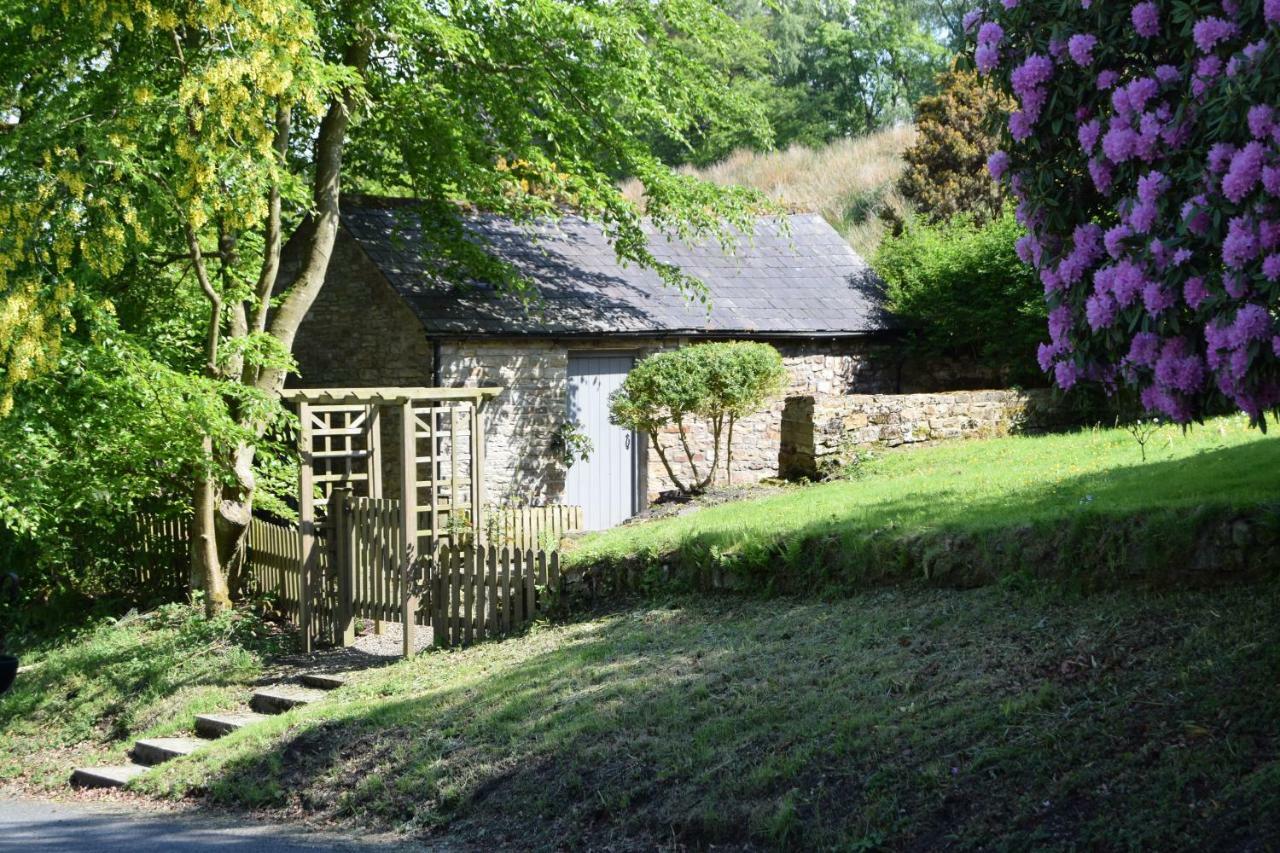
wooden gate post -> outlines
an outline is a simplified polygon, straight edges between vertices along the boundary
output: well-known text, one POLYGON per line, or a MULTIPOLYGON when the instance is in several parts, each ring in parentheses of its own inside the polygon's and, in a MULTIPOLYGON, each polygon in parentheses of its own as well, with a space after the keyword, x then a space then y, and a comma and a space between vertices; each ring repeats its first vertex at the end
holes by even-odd
POLYGON ((402 598, 401 617, 402 621, 403 655, 407 660, 416 653, 415 630, 415 619, 419 601, 412 588, 414 576, 413 566, 418 557, 417 464, 417 429, 412 400, 407 400, 401 404, 401 492, 402 568, 405 574, 402 585, 402 598))
POLYGON ((354 595, 353 573, 354 569, 353 551, 355 540, 350 509, 352 491, 349 487, 333 489, 330 497, 328 514, 331 526, 331 561, 336 574, 337 590, 334 642, 342 647, 349 647, 355 642, 354 595))
POLYGON ((313 459, 311 417, 310 406, 305 402, 300 402, 298 414, 300 423, 299 440, 300 459, 299 470, 299 621, 302 637, 302 651, 309 654, 313 649, 312 622, 312 573, 314 546, 313 459))

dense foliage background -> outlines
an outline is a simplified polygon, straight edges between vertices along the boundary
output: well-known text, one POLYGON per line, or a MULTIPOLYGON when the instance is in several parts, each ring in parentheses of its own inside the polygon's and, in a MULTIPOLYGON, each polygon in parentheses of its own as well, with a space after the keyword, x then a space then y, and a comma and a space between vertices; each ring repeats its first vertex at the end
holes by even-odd
POLYGON ((887 284, 890 309, 913 326, 910 340, 917 354, 928 357, 951 355, 972 359, 1014 384, 1038 384, 1040 378, 1033 354, 1043 332, 1045 313, 1039 283, 1033 271, 1021 264, 1014 246, 1024 232, 1008 209, 989 222, 980 223, 967 211, 938 222, 915 220, 907 222, 899 235, 886 238, 875 257, 875 268, 887 284))

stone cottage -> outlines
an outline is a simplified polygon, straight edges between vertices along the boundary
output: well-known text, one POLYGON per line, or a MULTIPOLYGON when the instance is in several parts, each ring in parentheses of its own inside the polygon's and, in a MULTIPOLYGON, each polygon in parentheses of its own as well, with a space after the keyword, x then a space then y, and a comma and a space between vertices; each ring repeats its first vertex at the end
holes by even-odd
MULTIPOLYGON (((360 199, 344 206, 341 228, 324 287, 294 344, 301 374, 289 382, 296 387, 488 385, 505 389, 488 408, 486 442, 488 500, 527 504, 566 503, 583 505, 591 529, 619 523, 671 486, 646 438, 610 425, 607 400, 636 359, 654 351, 717 338, 767 341, 779 348, 792 375, 788 394, 877 393, 965 386, 967 381, 943 364, 921 372, 903 360, 894 321, 883 309, 882 285, 865 262, 819 215, 761 218, 728 254, 717 242, 690 244, 652 233, 651 250, 661 262, 673 264, 706 284, 709 306, 666 287, 653 271, 621 263, 599 227, 576 217, 526 226, 479 214, 466 222, 471 234, 535 285, 537 300, 527 305, 482 283, 442 282, 412 208, 399 201, 360 199), (553 435, 566 420, 579 424, 595 445, 590 457, 566 470, 554 451, 553 435)), ((782 399, 766 411, 738 424, 732 475, 737 483, 778 475, 782 399)))

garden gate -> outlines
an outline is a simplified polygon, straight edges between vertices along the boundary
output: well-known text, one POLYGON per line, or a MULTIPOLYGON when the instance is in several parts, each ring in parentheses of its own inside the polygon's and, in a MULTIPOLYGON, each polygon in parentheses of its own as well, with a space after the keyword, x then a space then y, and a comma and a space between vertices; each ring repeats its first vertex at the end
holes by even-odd
POLYGON ((357 610, 389 616, 396 596, 406 655, 413 653, 422 582, 413 571, 435 560, 443 537, 451 531, 484 529, 484 404, 499 393, 499 388, 345 388, 287 390, 284 399, 297 405, 300 450, 298 560, 300 583, 298 617, 307 651, 319 635, 345 645, 353 641, 357 610), (383 454, 380 423, 389 412, 398 415, 400 439, 391 454, 383 454), (386 480, 396 481, 398 501, 385 498, 386 480), (356 564, 368 568, 364 574, 355 573, 356 564))

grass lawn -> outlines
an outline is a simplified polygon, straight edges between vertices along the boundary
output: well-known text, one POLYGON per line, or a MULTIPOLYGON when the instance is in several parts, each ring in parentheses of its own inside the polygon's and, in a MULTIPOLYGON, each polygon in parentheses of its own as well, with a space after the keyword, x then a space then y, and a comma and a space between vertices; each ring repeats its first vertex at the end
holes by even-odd
MULTIPOLYGON (((1133 436, 1123 429, 1091 430, 1059 435, 948 442, 922 448, 885 452, 866 465, 858 479, 797 488, 780 495, 706 508, 683 516, 622 527, 582 538, 568 560, 578 566, 633 560, 742 565, 764 572, 806 571, 823 564, 847 574, 865 572, 885 554, 868 554, 869 539, 937 537, 942 550, 955 543, 950 534, 980 539, 996 531, 1083 530, 1086 540, 1116 519, 1140 518, 1169 527, 1162 535, 1142 534, 1151 547, 1188 533, 1187 517, 1197 511, 1280 503, 1280 440, 1249 428, 1243 417, 1224 417, 1183 432, 1171 425, 1162 429, 1148 442, 1145 464, 1133 436)), ((1157 552, 1152 560, 1158 563, 1168 555, 1157 552)), ((1035 554, 1041 563, 1053 555, 1035 554)))
POLYGON ((1280 585, 1268 583, 1213 592, 1146 594, 1124 591, 1087 596, 1017 592, 1001 585, 963 591, 911 587, 870 592, 833 602, 701 596, 636 607, 461 651, 435 652, 363 676, 325 701, 248 728, 140 782, 146 792, 365 827, 391 828, 487 848, 644 850, 669 845, 812 849, 1059 848, 1164 849, 1264 847, 1280 830, 1280 585))
POLYGON ((22 664, 33 668, 20 674, 12 690, 0 699, 0 786, 38 790, 65 790, 73 766, 127 762, 126 754, 135 738, 189 734, 194 714, 237 707, 250 697, 252 681, 262 674, 265 658, 282 649, 283 639, 267 630, 260 621, 240 612, 207 621, 185 606, 172 605, 150 613, 106 621, 74 637, 21 651, 22 664))

